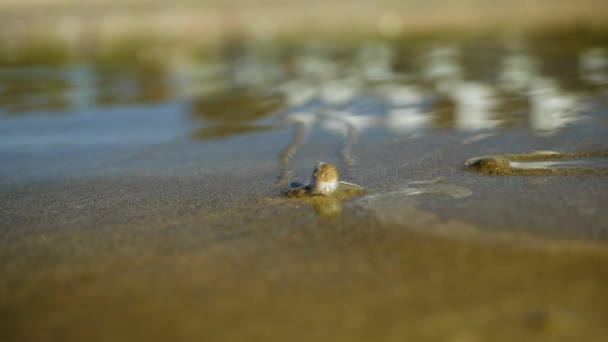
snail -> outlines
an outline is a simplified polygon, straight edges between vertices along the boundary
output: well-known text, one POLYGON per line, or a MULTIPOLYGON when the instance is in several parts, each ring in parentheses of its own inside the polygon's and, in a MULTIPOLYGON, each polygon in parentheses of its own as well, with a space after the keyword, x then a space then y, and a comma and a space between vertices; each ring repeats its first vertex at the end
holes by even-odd
POLYGON ((316 195, 329 195, 336 191, 338 187, 339 183, 339 176, 337 168, 334 165, 322 162, 317 162, 314 168, 309 186, 309 190, 311 194, 316 195))
POLYGON ((329 196, 343 199, 362 192, 365 190, 360 186, 352 183, 344 182, 339 180, 339 173, 337 167, 329 163, 321 162, 317 162, 314 167, 310 181, 310 183, 306 185, 298 184, 292 184, 292 187, 285 192, 286 196, 293 197, 320 196, 329 196))

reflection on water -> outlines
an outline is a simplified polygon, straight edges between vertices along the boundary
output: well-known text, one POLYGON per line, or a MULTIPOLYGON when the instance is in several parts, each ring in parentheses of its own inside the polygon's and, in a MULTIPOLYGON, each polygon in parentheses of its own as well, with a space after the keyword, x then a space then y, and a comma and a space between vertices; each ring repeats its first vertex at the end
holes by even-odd
POLYGON ((282 101, 281 97, 271 94, 268 95, 255 93, 250 89, 237 89, 212 97, 207 97, 195 99, 192 103, 191 109, 191 113, 194 118, 202 120, 207 123, 195 132, 194 137, 201 139, 218 138, 272 129, 272 125, 254 123, 259 119, 275 112, 282 107, 282 101))
POLYGON ((558 86, 554 80, 545 78, 538 78, 532 85, 529 94, 531 104, 529 120, 530 127, 536 131, 541 132, 554 132, 561 128, 578 119, 578 115, 581 111, 581 104, 577 97, 560 90, 558 86))
MULTIPOLYGON (((291 159, 313 129, 320 129, 342 137, 342 162, 350 170, 357 164, 352 151, 362 132, 375 128, 392 135, 415 137, 429 130, 447 127, 462 131, 487 133, 497 129, 526 126, 535 133, 543 135, 552 134, 586 118, 590 98, 605 91, 608 77, 607 40, 575 34, 566 37, 575 42, 562 48, 539 37, 500 38, 474 37, 417 39, 413 37, 388 40, 376 39, 358 42, 324 43, 320 41, 279 42, 270 33, 252 38, 230 37, 217 46, 176 45, 165 52, 163 43, 150 39, 133 39, 111 44, 111 48, 88 49, 99 53, 86 55, 72 51, 74 45, 84 44, 80 39, 63 39, 61 44, 44 43, 44 48, 53 47, 57 53, 49 55, 49 64, 40 60, 40 44, 20 45, 18 52, 13 51, 9 41, 1 43, 0 74, 0 117, 18 117, 30 114, 69 113, 76 115, 93 108, 118 108, 129 105, 173 101, 184 102, 191 128, 183 134, 202 139, 213 139, 265 131, 289 125, 293 130, 293 139, 284 148, 280 158, 283 169, 280 179, 287 178, 291 159), (7 54, 11 51, 21 56, 19 65, 7 54)), ((166 115, 183 115, 179 112, 166 115)))
POLYGON ((68 113, 98 107, 125 105, 137 103, 156 102, 168 99, 170 92, 162 79, 166 76, 159 70, 133 70, 127 67, 110 68, 85 64, 77 64, 58 67, 42 66, 0 68, 0 95, 1 113, 7 115, 56 112, 61 113, 68 113))
POLYGON ((580 77, 589 83, 599 85, 604 85, 608 84, 608 54, 605 49, 599 48, 591 48, 580 53, 579 60, 580 66, 580 77))
POLYGON ((493 94, 493 90, 490 86, 479 83, 462 83, 455 87, 453 98, 456 105, 456 109, 455 128, 467 130, 477 130, 490 129, 495 127, 499 124, 494 118, 494 110, 496 106, 496 101, 493 94))

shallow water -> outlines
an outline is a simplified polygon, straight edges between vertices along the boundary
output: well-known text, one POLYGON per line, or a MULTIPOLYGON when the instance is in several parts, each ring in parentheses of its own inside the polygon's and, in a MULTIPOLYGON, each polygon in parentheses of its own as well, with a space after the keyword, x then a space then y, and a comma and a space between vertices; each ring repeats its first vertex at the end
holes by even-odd
MULTIPOLYGON (((467 341, 530 339, 549 340, 601 340, 607 335, 606 274, 608 223, 608 176, 595 173, 519 176, 503 176, 469 172, 463 162, 476 156, 522 154, 539 150, 573 153, 608 152, 608 36, 600 29, 568 28, 522 34, 436 34, 352 39, 230 38, 217 45, 175 44, 147 39, 99 46, 95 55, 56 48, 53 60, 44 60, 37 45, 0 43, 0 251, 0 340, 167 340, 396 340, 411 339, 467 341), (342 180, 362 185, 366 191, 353 197, 310 201, 282 196, 292 182, 307 183, 316 160, 338 165, 342 180)), ((605 160, 583 157, 570 161, 513 161, 510 167, 527 169, 582 167, 605 170, 605 160)))

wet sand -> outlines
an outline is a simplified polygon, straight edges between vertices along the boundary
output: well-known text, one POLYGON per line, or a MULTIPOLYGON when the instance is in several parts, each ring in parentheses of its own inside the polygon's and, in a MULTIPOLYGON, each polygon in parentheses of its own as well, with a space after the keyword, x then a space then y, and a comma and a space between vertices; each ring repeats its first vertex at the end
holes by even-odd
POLYGON ((606 160, 608 153, 604 151, 575 153, 567 154, 550 151, 536 152, 524 154, 509 154, 494 156, 488 156, 476 157, 468 160, 464 163, 470 170, 482 173, 501 175, 540 176, 556 176, 584 174, 589 174, 601 176, 608 175, 608 164, 606 160))
MULTIPOLYGON (((599 341, 607 336, 606 267, 608 256, 604 240, 608 235, 608 180, 596 175, 541 177, 493 176, 469 172, 461 163, 469 157, 505 151, 530 151, 540 146, 534 138, 518 139, 503 133, 482 142, 462 145, 463 134, 443 134, 416 139, 363 145, 354 150, 358 164, 342 178, 366 186, 371 193, 382 195, 416 181, 439 179, 444 183, 471 189, 472 195, 460 198, 423 194, 415 196, 388 196, 367 204, 359 198, 347 198, 339 215, 320 216, 309 202, 284 197, 274 181, 279 171, 280 144, 269 148, 265 140, 248 144, 248 152, 221 163, 222 153, 213 154, 212 146, 186 142, 132 155, 113 170, 78 178, 64 171, 62 177, 33 182, 17 178, 1 186, 0 303, 2 340, 194 340, 327 340, 350 341, 421 339, 443 341, 582 340, 599 341)), ((295 179, 305 181, 316 159, 342 164, 334 138, 327 136, 302 147, 292 165, 295 179)), ((571 153, 588 147, 577 142, 581 132, 571 131, 543 141, 546 150, 566 145, 571 153)), ((274 132, 275 138, 287 138, 289 132, 274 132)), ((599 135, 592 139, 599 148, 602 142, 599 135)))
POLYGON ((230 341, 309 340, 367 341, 371 339, 398 341, 409 338, 436 341, 468 341, 528 339, 563 341, 578 339, 601 342, 607 334, 605 323, 607 312, 605 283, 608 279, 605 266, 608 256, 604 249, 565 245, 551 248, 521 248, 509 244, 487 245, 410 234, 403 226, 317 223, 302 224, 296 230, 273 224, 275 218, 255 216, 266 227, 232 228, 212 238, 206 226, 152 231, 148 228, 46 234, 12 248, 30 251, 12 259, 9 267, 3 266, 2 297, 2 340, 68 340, 210 340, 230 341))

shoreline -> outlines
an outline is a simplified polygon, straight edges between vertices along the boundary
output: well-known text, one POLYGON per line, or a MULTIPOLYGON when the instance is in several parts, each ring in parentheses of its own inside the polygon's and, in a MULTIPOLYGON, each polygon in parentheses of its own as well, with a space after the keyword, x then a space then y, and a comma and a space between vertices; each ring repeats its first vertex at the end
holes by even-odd
POLYGON ((558 27, 571 26, 605 30, 605 15, 608 5, 603 1, 589 0, 574 4, 568 1, 539 1, 531 3, 523 1, 499 6, 493 1, 477 2, 473 5, 456 1, 434 5, 421 5, 417 3, 387 1, 371 4, 364 2, 336 2, 317 6, 313 4, 302 5, 298 2, 264 2, 260 7, 245 1, 241 4, 224 5, 220 2, 197 5, 189 2, 177 3, 169 6, 141 1, 133 1, 125 6, 114 4, 75 3, 68 1, 51 1, 38 4, 27 1, 9 4, 0 4, 4 19, 1 26, 7 34, 6 38, 22 35, 26 40, 37 36, 43 40, 53 36, 70 44, 76 40, 93 37, 97 40, 107 42, 127 37, 152 36, 170 41, 203 44, 216 44, 227 38, 238 38, 267 39, 271 37, 330 37, 375 36, 395 37, 441 31, 469 33, 486 32, 504 32, 515 35, 523 32, 551 30, 558 27))

